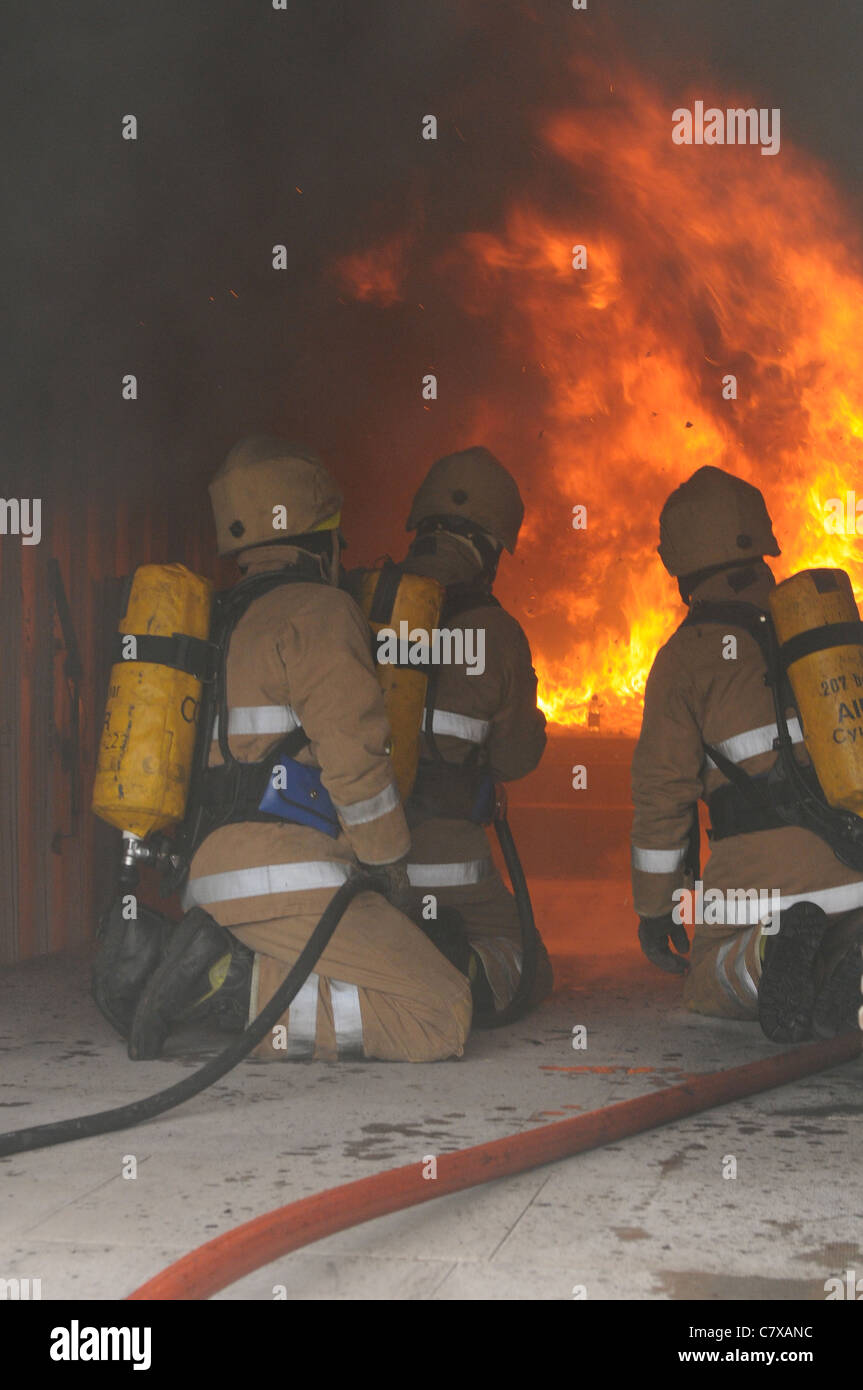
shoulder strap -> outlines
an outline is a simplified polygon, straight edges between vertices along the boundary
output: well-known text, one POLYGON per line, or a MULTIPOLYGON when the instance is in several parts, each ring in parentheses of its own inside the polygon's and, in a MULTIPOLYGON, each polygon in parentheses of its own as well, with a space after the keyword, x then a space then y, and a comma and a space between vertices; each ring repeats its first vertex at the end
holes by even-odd
POLYGON ((772 620, 769 613, 753 604, 730 600, 719 602, 701 601, 695 604, 681 626, 694 626, 702 623, 725 624, 744 628, 759 644, 765 659, 765 663, 769 668, 771 657, 771 648, 772 620))
POLYGON ((400 565, 387 556, 379 572, 379 576, 368 615, 368 623, 386 625, 390 623, 399 586, 404 571, 400 565))
MULTIPOLYGON (((718 603, 696 603, 682 626, 711 622, 742 626, 758 641, 765 658, 765 681, 771 690, 778 733, 776 758, 768 774, 767 785, 769 803, 785 823, 800 825, 816 834, 828 844, 839 861, 858 872, 863 871, 863 820, 855 814, 830 807, 813 771, 809 779, 796 758, 785 714, 786 706, 794 702, 786 670, 787 649, 781 649, 770 615, 754 605, 736 602, 718 603)), ((752 801, 761 795, 761 790, 747 774, 708 745, 703 744, 707 753, 725 775, 752 801)), ((820 645, 827 646, 841 636, 821 630, 820 645)), ((808 637, 798 645, 797 656, 817 647, 808 645, 808 637)), ((841 637, 847 637, 849 631, 844 628, 841 637)))
MULTIPOLYGON (((240 620, 254 602, 276 589, 294 583, 325 583, 318 564, 311 556, 300 556, 296 563, 276 571, 248 577, 230 589, 217 595, 213 629, 215 642, 220 653, 208 721, 209 727, 203 740, 204 767, 207 765, 213 725, 218 713, 218 739, 220 752, 225 766, 233 766, 236 762, 228 747, 227 661, 231 635, 240 620)), ((291 756, 309 741, 300 729, 291 733, 278 747, 277 752, 285 756, 291 756)))
POLYGON ((758 644, 765 662, 765 684, 772 690, 780 740, 790 742, 784 708, 795 703, 770 613, 752 604, 734 601, 718 602, 702 601, 694 605, 681 627, 698 625, 704 623, 743 627, 758 644))
MULTIPOLYGON (((481 582, 472 580, 450 584, 446 588, 440 619, 442 625, 453 621, 464 612, 476 608, 501 606, 499 602, 481 582)), ((426 694, 425 711, 425 732, 435 760, 440 763, 444 761, 436 742, 433 729, 433 723, 437 692, 437 668, 432 668, 429 672, 426 694)), ((480 749, 474 746, 461 766, 465 767, 479 761, 480 749)))
POLYGON ((758 782, 736 764, 726 757, 714 746, 702 739, 702 747, 711 760, 727 779, 733 785, 743 794, 748 802, 758 811, 770 809, 771 804, 763 783, 758 782))
POLYGON ((490 607, 501 607, 500 603, 485 586, 472 580, 467 582, 458 583, 447 586, 446 593, 441 615, 441 623, 453 620, 465 611, 475 608, 490 607))
MULTIPOLYGON (((226 669, 229 644, 234 628, 253 602, 279 587, 298 582, 326 583, 311 555, 306 564, 303 556, 296 565, 246 578, 232 588, 216 594, 210 640, 217 654, 214 672, 204 686, 186 817, 178 835, 178 843, 184 847, 184 858, 188 861, 196 848, 203 817, 204 788, 215 721, 218 715, 218 742, 225 768, 238 772, 241 766, 231 753, 228 744, 228 722, 226 669)), ((270 765, 275 758, 292 756, 310 741, 302 729, 296 729, 287 735, 264 761, 270 765)))
MULTIPOLYGON (((765 662, 765 683, 772 688, 780 740, 783 732, 788 733, 784 713, 785 683, 771 617, 769 613, 753 604, 730 600, 719 602, 702 601, 695 604, 680 627, 694 626, 704 623, 742 627, 757 641, 765 662)), ((755 808, 763 809, 770 804, 763 787, 716 748, 702 739, 703 748, 711 760, 723 774, 746 798, 755 808)))

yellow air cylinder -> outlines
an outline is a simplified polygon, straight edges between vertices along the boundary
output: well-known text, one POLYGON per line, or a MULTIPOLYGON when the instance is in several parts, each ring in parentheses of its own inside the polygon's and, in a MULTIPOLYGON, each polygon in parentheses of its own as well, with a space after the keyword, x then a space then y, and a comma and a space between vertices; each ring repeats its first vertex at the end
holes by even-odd
POLYGON ((108 698, 98 754, 92 809, 103 821, 141 838, 180 822, 186 810, 203 682, 195 676, 153 660, 136 660, 137 636, 172 637, 177 634, 205 640, 209 637, 213 592, 210 582, 178 564, 141 566, 135 571, 126 609, 119 626, 123 658, 112 666, 108 698))
POLYGON ((771 593, 770 607, 779 642, 793 644, 783 653, 802 724, 805 744, 829 805, 863 815, 863 645, 852 629, 843 634, 841 627, 830 633, 830 625, 855 623, 860 619, 848 575, 840 569, 805 570, 779 584, 771 593), (800 655, 801 646, 837 639, 841 643, 800 655))
MULTIPOLYGON (((427 688, 427 673, 420 668, 382 663, 377 669, 392 733, 392 761, 400 795, 404 800, 410 794, 416 777, 419 755, 419 738, 427 688)), ((392 628, 398 636, 401 632, 431 634, 439 622, 445 590, 436 580, 412 574, 401 574, 390 606, 389 597, 383 606, 375 601, 381 576, 391 576, 392 570, 369 570, 363 577, 360 590, 360 604, 376 637, 383 628, 392 628)))

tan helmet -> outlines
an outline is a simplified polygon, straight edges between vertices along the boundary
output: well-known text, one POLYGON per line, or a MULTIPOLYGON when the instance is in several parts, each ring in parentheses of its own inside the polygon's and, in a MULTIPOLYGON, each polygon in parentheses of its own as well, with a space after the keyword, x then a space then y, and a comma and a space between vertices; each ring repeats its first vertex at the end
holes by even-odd
POLYGON ((251 436, 233 446, 209 487, 217 534, 218 554, 225 555, 288 537, 338 528, 343 497, 338 487, 316 454, 307 447, 269 436, 251 436))
POLYGON ((704 466, 671 493, 660 513, 660 541, 658 552, 665 568, 672 576, 681 577, 724 563, 767 555, 778 556, 780 552, 762 493, 754 486, 716 467, 704 466))
POLYGON ((415 495, 405 530, 413 531, 428 517, 453 516, 474 524, 513 552, 524 513, 524 507, 518 487, 513 477, 489 450, 479 445, 438 459, 432 466, 415 495))

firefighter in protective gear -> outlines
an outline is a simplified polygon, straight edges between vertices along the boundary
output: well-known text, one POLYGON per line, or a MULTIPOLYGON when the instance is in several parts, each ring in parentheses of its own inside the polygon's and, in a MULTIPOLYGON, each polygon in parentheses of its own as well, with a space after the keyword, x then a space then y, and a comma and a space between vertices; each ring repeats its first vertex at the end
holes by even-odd
MULTIPOLYGON (((440 621, 443 630, 474 633, 473 646, 465 639, 463 651, 484 651, 483 669, 457 661, 433 665, 423 723, 417 779, 405 806, 413 839, 407 869, 416 898, 415 918, 471 979, 477 1009, 494 1013, 511 1001, 520 979, 522 931, 515 902, 493 864, 477 801, 492 781, 518 780, 537 767, 546 743, 545 719, 536 704, 537 683, 528 642, 519 624, 490 594, 502 548, 514 551, 525 508, 516 483, 506 468, 484 447, 472 447, 437 460, 418 489, 405 528, 417 534, 400 569, 439 581, 446 595, 440 621)), ((549 993, 553 984, 550 962, 541 941, 532 1005, 549 993)))
MULTIPOLYGON (((860 942, 863 937, 863 879, 839 862, 824 839, 807 829, 785 823, 772 809, 757 809, 734 782, 737 767, 766 788, 766 776, 775 761, 776 715, 765 677, 765 658, 756 636, 757 614, 767 612, 774 577, 763 557, 780 554, 763 497, 756 488, 722 470, 704 466, 673 492, 661 512, 659 554, 691 612, 656 656, 646 687, 642 728, 633 761, 632 884, 642 950, 659 968, 684 975, 684 1002, 693 1012, 759 1022, 767 1036, 778 1042, 797 1041, 816 1033, 826 1037, 855 1025, 860 999, 860 942), (711 852, 697 896, 686 901, 679 890, 692 883, 692 847, 697 844, 697 800, 709 805, 711 852), (695 925, 690 961, 687 924, 695 925)), ((789 710, 788 723, 799 763, 807 762, 799 720, 789 710)))
POLYGON ((164 990, 145 990, 152 1025, 139 1055, 151 1055, 171 1021, 182 1015, 184 989, 168 987, 187 951, 196 951, 199 969, 190 968, 186 1004, 210 967, 201 944, 201 913, 208 918, 214 956, 226 930, 253 955, 249 1005, 252 1018, 263 1008, 291 968, 335 891, 361 864, 384 869, 389 898, 370 891, 355 897, 309 978, 258 1054, 270 1059, 363 1057, 405 1061, 429 1061, 461 1055, 469 1029, 472 1005, 468 982, 398 908, 410 897, 405 864, 409 834, 389 759, 389 728, 371 654, 368 625, 354 601, 338 587, 341 493, 319 459, 305 447, 262 436, 244 440, 232 450, 210 486, 220 555, 233 555, 246 582, 268 574, 274 585, 254 598, 232 629, 225 662, 219 727, 215 728, 204 795, 214 824, 194 853, 184 897, 195 940, 180 941, 164 990), (287 812, 265 813, 237 796, 234 772, 255 764, 270 769, 279 749, 290 745, 287 812), (233 800, 213 801, 233 786, 233 800))

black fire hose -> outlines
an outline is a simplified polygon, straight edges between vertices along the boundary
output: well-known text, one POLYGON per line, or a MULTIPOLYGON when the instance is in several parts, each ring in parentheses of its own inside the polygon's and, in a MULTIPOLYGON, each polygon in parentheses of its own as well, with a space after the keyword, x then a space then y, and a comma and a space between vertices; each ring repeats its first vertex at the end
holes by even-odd
POLYGON ((496 788, 496 802, 493 821, 495 832, 505 861, 517 907, 522 933, 522 963, 519 983, 509 1004, 503 1010, 473 1016, 475 1027, 484 1030, 507 1026, 519 1020, 529 1009, 536 978, 539 955, 539 940, 526 879, 507 817, 507 804, 505 788, 499 784, 496 788))
MULTIPOLYGON (((359 874, 344 883, 334 895, 289 974, 264 1009, 229 1047, 188 1077, 161 1092, 112 1109, 0 1135, 0 1158, 135 1126, 187 1101, 219 1080, 251 1052, 279 1020, 314 969, 352 899, 361 891, 381 891, 384 886, 374 874, 359 874)), ((499 787, 494 819, 495 832, 508 870, 522 928, 523 956, 520 980, 512 1000, 502 1011, 474 1017, 475 1026, 485 1030, 509 1025, 523 1016, 529 1006, 537 971, 539 941, 526 879, 506 816, 505 792, 499 787)))
POLYGON ((185 1102, 220 1079, 249 1054, 279 1020, 314 969, 351 901, 361 891, 381 891, 383 885, 374 874, 358 874, 341 885, 325 910, 293 967, 268 1004, 233 1043, 197 1071, 169 1088, 137 1101, 93 1114, 0 1134, 0 1158, 135 1126, 185 1102))

